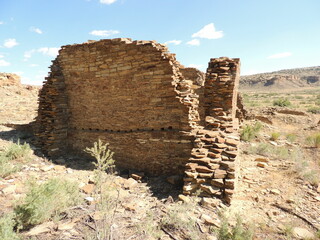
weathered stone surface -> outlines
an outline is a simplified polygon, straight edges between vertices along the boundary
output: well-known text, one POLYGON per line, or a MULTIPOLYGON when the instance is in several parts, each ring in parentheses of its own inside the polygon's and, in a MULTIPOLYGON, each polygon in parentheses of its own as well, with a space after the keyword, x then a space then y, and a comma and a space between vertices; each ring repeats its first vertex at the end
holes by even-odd
POLYGON ((214 178, 217 179, 222 179, 226 177, 227 173, 225 170, 218 169, 216 170, 215 170, 214 174, 214 178))
POLYGON ((298 227, 294 227, 292 230, 292 232, 293 236, 299 239, 314 239, 314 234, 312 233, 308 230, 304 228, 298 227))
POLYGON ((223 179, 212 179, 211 183, 213 186, 221 188, 225 186, 224 185, 223 179))

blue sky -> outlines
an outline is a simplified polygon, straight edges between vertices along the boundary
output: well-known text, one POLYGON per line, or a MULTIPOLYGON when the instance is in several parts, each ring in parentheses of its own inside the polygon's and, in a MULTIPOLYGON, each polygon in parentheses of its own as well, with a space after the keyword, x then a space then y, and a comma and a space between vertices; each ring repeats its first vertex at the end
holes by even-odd
POLYGON ((54 59, 60 46, 94 40, 109 38, 127 37, 137 40, 155 40, 161 43, 167 43, 170 51, 177 54, 177 58, 184 66, 194 66, 204 71, 210 58, 224 56, 241 58, 242 66, 241 75, 299 67, 316 66, 320 65, 320 0, 314 0, 139 0, 0 0, 0 72, 14 72, 22 75, 22 83, 35 84, 42 84, 52 60, 54 59))

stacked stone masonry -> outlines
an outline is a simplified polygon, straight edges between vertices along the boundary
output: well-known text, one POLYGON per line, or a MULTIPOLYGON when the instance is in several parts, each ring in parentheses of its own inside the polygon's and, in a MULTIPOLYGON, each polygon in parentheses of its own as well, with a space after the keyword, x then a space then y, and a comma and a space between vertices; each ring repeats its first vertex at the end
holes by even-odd
POLYGON ((192 194, 201 188, 203 196, 213 196, 229 200, 234 187, 235 169, 234 163, 237 153, 237 122, 235 118, 239 67, 239 59, 220 58, 211 60, 206 74, 194 68, 185 68, 177 62, 174 54, 169 53, 167 47, 154 41, 134 41, 126 38, 95 41, 62 47, 57 58, 53 61, 50 72, 39 95, 39 108, 35 126, 36 144, 51 158, 72 155, 88 157, 83 150, 99 139, 110 143, 110 149, 114 152, 118 168, 139 170, 151 175, 185 175, 184 194, 192 194))

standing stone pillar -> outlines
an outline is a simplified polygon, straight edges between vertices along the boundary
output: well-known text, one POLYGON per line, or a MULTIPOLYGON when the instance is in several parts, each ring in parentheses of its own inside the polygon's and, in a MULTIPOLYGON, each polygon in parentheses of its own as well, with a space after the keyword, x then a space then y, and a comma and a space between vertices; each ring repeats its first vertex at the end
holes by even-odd
POLYGON ((239 75, 240 63, 239 59, 231 59, 223 57, 224 58, 212 59, 210 60, 206 75, 206 80, 204 86, 204 99, 205 125, 203 129, 199 128, 197 132, 195 143, 195 147, 192 151, 192 156, 186 165, 184 191, 185 194, 193 194, 200 190, 200 196, 221 198, 229 204, 235 187, 235 173, 236 167, 235 163, 237 155, 237 148, 239 141, 238 130, 238 122, 235 116, 236 114, 237 92, 239 81, 239 75))

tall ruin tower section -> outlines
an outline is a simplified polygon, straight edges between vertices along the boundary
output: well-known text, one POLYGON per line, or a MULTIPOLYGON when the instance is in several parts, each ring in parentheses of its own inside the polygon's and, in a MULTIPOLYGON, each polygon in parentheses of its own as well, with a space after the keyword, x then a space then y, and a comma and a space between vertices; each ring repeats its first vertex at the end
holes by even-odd
POLYGON ((105 142, 109 142, 119 168, 140 170, 150 175, 185 175, 184 194, 191 194, 200 188, 206 196, 227 197, 233 193, 229 191, 235 170, 234 163, 237 150, 237 121, 235 117, 238 81, 239 81, 239 59, 219 58, 210 60, 206 75, 194 68, 185 68, 177 62, 174 54, 169 53, 167 47, 154 41, 135 41, 125 38, 95 41, 79 44, 63 46, 57 58, 53 61, 50 72, 39 94, 39 108, 35 126, 36 143, 46 155, 52 158, 71 155, 86 156, 83 150, 99 139, 105 142))

